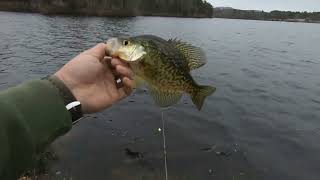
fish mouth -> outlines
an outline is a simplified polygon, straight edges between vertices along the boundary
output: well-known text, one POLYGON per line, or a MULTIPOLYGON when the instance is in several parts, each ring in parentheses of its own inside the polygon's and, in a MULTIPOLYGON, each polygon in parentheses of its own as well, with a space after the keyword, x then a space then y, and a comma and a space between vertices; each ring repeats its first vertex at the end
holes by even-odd
POLYGON ((106 41, 106 50, 107 54, 112 55, 110 56, 115 56, 115 55, 117 51, 120 47, 120 44, 118 38, 112 38, 106 41))
POLYGON ((127 62, 135 62, 140 60, 146 53, 143 46, 139 45, 140 44, 127 45, 123 45, 120 38, 110 38, 106 43, 106 53, 113 57, 119 58, 127 62))

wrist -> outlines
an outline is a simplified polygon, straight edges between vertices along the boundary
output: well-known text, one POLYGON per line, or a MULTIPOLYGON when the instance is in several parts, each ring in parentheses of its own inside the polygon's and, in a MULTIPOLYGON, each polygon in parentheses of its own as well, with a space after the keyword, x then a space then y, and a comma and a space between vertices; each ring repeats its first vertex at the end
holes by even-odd
POLYGON ((72 78, 69 77, 64 75, 63 71, 61 71, 61 70, 57 72, 53 75, 56 77, 61 81, 62 81, 64 85, 68 88, 75 98, 75 99, 81 103, 82 110, 83 114, 89 114, 93 112, 89 111, 90 108, 86 105, 88 104, 87 101, 88 97, 87 99, 85 95, 84 96, 83 87, 82 89, 80 85, 79 87, 79 83, 75 82, 72 78))
POLYGON ((57 72, 52 76, 58 78, 58 80, 62 82, 71 93, 77 101, 81 102, 82 105, 83 103, 83 97, 82 99, 78 92, 75 84, 72 79, 71 79, 66 76, 65 77, 61 71, 59 71, 57 72))
POLYGON ((75 88, 71 80, 63 75, 63 73, 62 73, 60 71, 56 72, 53 76, 50 77, 55 77, 64 84, 66 88, 70 91, 75 98, 76 100, 80 100, 79 99, 76 94, 75 92, 75 88))
POLYGON ((50 82, 58 89, 59 93, 63 100, 66 108, 69 111, 72 118, 72 122, 74 122, 82 118, 83 116, 83 114, 81 104, 74 95, 70 88, 64 83, 64 81, 57 76, 55 75, 54 75, 47 78, 49 82, 50 82))

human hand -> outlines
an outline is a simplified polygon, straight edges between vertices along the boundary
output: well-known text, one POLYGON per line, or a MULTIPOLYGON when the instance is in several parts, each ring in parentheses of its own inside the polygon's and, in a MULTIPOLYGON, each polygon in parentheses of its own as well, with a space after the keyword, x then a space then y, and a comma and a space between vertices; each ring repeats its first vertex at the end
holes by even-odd
POLYGON ((101 111, 129 95, 132 91, 134 84, 132 78, 133 74, 127 63, 114 58, 110 58, 106 57, 106 44, 100 43, 94 47, 80 54, 69 62, 57 72, 55 74, 71 91, 77 100, 81 102, 83 113, 93 113, 101 111), (117 88, 116 78, 120 78, 122 81, 123 87, 117 88))

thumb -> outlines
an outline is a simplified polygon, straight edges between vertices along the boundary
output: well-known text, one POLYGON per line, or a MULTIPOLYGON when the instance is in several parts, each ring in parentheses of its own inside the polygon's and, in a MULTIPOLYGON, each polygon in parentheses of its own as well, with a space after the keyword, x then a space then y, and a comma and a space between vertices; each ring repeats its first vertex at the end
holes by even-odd
POLYGON ((95 57, 99 59, 100 60, 102 60, 106 55, 106 44, 102 43, 100 43, 98 44, 92 48, 84 52, 84 53, 95 57))

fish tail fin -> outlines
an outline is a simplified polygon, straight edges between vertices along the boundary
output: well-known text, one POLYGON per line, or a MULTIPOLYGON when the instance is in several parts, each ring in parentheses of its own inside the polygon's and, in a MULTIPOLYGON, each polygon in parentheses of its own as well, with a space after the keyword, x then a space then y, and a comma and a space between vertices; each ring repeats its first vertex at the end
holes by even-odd
POLYGON ((200 111, 202 107, 207 96, 209 96, 215 92, 216 90, 216 88, 211 86, 199 86, 197 91, 194 92, 196 93, 193 93, 191 97, 193 102, 197 107, 199 111, 200 111))

